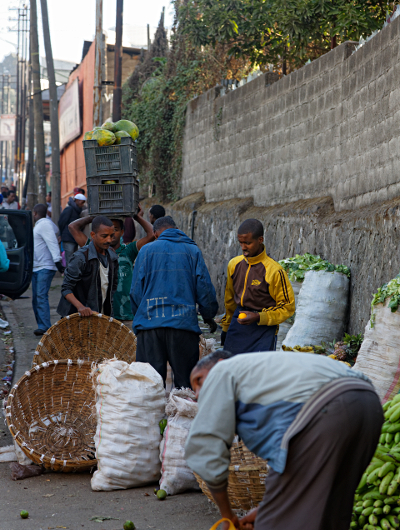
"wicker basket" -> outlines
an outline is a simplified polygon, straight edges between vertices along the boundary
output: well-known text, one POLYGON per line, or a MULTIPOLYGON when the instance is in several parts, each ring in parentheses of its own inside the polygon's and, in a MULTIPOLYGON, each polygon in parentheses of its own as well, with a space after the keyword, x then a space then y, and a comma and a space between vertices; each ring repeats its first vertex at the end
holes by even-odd
POLYGON ((136 361, 136 337, 132 331, 118 320, 96 313, 89 317, 82 317, 77 313, 61 319, 48 330, 42 337, 34 354, 32 366, 36 366, 48 361, 65 359, 90 361, 96 363, 115 357, 130 363, 136 361))
MULTIPOLYGON (((232 445, 231 450, 231 463, 229 467, 228 490, 228 494, 231 505, 234 510, 239 510, 248 511, 257 506, 261 501, 264 495, 265 489, 265 480, 268 473, 268 466, 266 461, 258 457, 248 450, 242 441, 235 440, 232 445)), ((215 502, 205 482, 196 474, 195 474, 201 489, 206 496, 214 503, 215 502)))
POLYGON ((8 397, 6 409, 6 418, 10 432, 24 453, 35 463, 52 470, 69 472, 86 470, 96 465, 94 438, 96 427, 95 395, 90 376, 91 366, 89 362, 65 360, 61 361, 55 360, 31 369, 14 386, 8 397))

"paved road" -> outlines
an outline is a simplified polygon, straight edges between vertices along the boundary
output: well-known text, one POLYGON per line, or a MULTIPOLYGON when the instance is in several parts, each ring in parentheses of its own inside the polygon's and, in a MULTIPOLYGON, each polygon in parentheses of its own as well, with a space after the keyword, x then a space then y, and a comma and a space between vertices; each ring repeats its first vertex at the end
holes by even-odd
MULTIPOLYGON (((3 463, 0 467, 0 530, 46 530, 60 528, 71 530, 122 530, 123 522, 127 519, 133 520, 138 530, 208 530, 218 518, 217 512, 202 493, 187 493, 168 498, 164 501, 159 501, 153 494, 154 486, 109 492, 92 492, 90 485, 91 474, 77 474, 47 473, 41 476, 14 482, 10 478, 9 464, 3 463), (114 517, 119 519, 98 523, 89 520, 97 515, 114 517), (27 510, 31 517, 27 520, 22 520, 18 515, 22 509, 27 510)), ((38 340, 33 334, 36 324, 31 305, 31 289, 25 293, 26 298, 10 302, 1 302, 5 318, 9 321, 12 332, 16 354, 16 366, 14 382, 30 367, 32 359, 38 340)), ((61 278, 54 278, 50 293, 51 320, 53 325, 58 319, 56 309, 60 295, 61 278)), ((1 430, 6 430, 1 420, 0 427, 0 446, 13 443, 11 436, 2 436, 1 430)), ((0 341, 0 366, 4 355, 4 346, 0 341)))

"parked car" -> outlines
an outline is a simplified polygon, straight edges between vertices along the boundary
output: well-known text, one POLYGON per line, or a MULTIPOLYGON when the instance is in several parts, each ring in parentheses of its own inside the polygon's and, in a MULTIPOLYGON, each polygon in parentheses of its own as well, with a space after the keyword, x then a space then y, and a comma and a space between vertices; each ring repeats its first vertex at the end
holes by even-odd
POLYGON ((0 293, 5 295, 13 299, 20 297, 28 288, 31 282, 33 265, 33 220, 31 211, 17 210, 0 210, 0 238, 4 245, 10 262, 9 270, 0 274, 0 293))

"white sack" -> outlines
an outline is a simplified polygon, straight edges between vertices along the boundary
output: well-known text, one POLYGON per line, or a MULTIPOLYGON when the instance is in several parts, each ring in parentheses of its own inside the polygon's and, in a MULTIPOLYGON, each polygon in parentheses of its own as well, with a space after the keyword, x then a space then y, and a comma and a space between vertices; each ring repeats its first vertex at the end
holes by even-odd
POLYGON ((16 457, 17 460, 20 465, 32 465, 33 461, 29 459, 19 446, 15 440, 14 442, 14 446, 16 457))
MULTIPOLYGON (((276 349, 277 351, 281 350, 281 346, 285 339, 287 334, 293 325, 293 320, 294 316, 280 324, 277 338, 277 342, 276 349)), ((291 280, 291 284, 294 292, 296 310, 297 312, 298 296, 302 286, 302 282, 292 281, 291 280)))
POLYGON ((374 310, 375 318, 374 326, 371 328, 370 320, 365 329, 364 339, 360 348, 354 368, 360 371, 370 378, 380 398, 383 403, 393 398, 400 390, 400 310, 392 313, 388 305, 391 299, 389 298, 382 304, 376 305, 374 310))
POLYGON ((180 390, 174 389, 171 393, 166 408, 166 412, 168 416, 168 423, 163 435, 163 439, 160 445, 160 457, 162 464, 162 476, 160 480, 160 489, 164 489, 168 495, 174 495, 190 489, 200 489, 197 481, 192 471, 187 465, 184 457, 186 440, 193 420, 197 412, 197 404, 194 400, 194 393, 189 389, 184 389, 180 390))
POLYGON ((98 370, 94 375, 96 398, 97 428, 95 436, 96 455, 98 462, 98 469, 92 477, 91 486, 94 491, 122 489, 138 486, 157 481, 160 476, 160 467, 159 454, 160 434, 159 423, 165 415, 165 392, 162 378, 150 364, 135 362, 129 364, 123 361, 111 360, 99 365, 98 370))
POLYGON ((337 272, 315 271, 307 271, 298 298, 295 321, 283 342, 285 346, 293 347, 297 345, 303 346, 321 344, 321 342, 331 342, 335 340, 341 340, 344 334, 347 313, 349 286, 349 278, 344 274, 337 272))
POLYGON ((13 445, 2 447, 0 449, 0 463, 5 462, 10 462, 17 461, 17 457, 13 445))

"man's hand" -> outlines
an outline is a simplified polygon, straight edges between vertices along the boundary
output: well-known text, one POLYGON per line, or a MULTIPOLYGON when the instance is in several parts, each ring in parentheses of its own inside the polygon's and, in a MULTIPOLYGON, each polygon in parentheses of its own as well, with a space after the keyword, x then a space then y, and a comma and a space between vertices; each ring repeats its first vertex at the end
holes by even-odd
POLYGON ((78 307, 77 310, 81 317, 88 317, 92 315, 93 313, 93 312, 90 307, 86 307, 82 305, 83 306, 78 307))
MULTIPOLYGON (((235 528, 239 530, 243 528, 240 526, 240 522, 237 516, 235 515, 234 515, 230 517, 230 521, 234 524, 235 528)), ((230 525, 229 522, 224 522, 221 527, 222 529, 223 530, 229 530, 230 525)))
POLYGON ((254 523, 258 512, 258 508, 254 508, 254 509, 250 511, 247 515, 240 519, 239 523, 240 523, 242 529, 245 530, 253 530, 254 526, 254 523))
POLYGON ((214 333, 217 329, 217 323, 213 320, 215 319, 209 318, 211 319, 205 319, 203 318, 204 323, 208 325, 209 325, 210 329, 210 333, 214 333))
POLYGON ((59 272, 62 274, 64 273, 65 269, 62 265, 61 261, 59 261, 55 263, 56 266, 59 272))
POLYGON ((249 325, 259 321, 260 317, 259 313, 255 312, 245 311, 241 311, 241 313, 245 313, 247 315, 246 318, 241 319, 239 318, 237 319, 239 324, 244 325, 249 325))
POLYGON ((138 212, 134 217, 135 221, 137 217, 139 217, 143 218, 144 214, 142 207, 141 206, 139 202, 138 207, 138 212))

